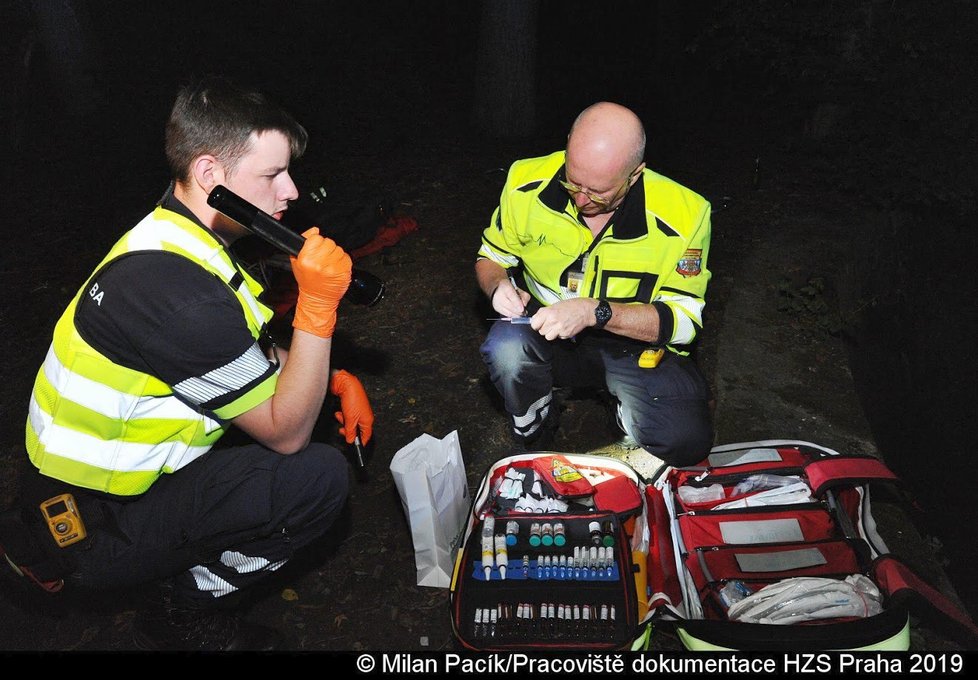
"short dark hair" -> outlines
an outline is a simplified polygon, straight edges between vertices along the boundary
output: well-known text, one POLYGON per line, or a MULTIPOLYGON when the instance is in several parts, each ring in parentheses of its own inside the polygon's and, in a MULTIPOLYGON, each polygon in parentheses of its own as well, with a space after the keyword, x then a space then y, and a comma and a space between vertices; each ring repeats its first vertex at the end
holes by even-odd
POLYGON ((262 93, 242 89, 223 77, 207 76, 183 87, 178 94, 165 128, 165 153, 174 179, 182 184, 189 180, 191 161, 203 154, 213 154, 231 173, 249 148, 251 134, 274 130, 280 132, 289 140, 292 160, 300 157, 304 151, 308 140, 308 133, 292 116, 266 98, 262 93))

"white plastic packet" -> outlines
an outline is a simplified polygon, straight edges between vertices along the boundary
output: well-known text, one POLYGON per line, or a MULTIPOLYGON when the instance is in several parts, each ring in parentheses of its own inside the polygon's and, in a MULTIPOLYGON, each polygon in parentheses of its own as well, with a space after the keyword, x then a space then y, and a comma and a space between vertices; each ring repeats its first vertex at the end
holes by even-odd
POLYGON ((773 505, 780 505, 812 502, 811 489, 805 482, 798 482, 787 486, 777 487, 749 496, 717 505, 712 509, 717 510, 773 505))
POLYGON ((682 502, 686 504, 693 504, 721 500, 725 499, 725 494, 723 488, 720 484, 713 484, 707 487, 698 487, 686 485, 679 486, 678 490, 678 494, 682 502))
POLYGON ((731 605, 728 614, 728 619, 747 623, 790 624, 820 619, 844 617, 868 617, 882 612, 882 597, 879 590, 869 578, 861 574, 853 574, 842 580, 813 577, 799 577, 786 579, 770 585, 731 605))

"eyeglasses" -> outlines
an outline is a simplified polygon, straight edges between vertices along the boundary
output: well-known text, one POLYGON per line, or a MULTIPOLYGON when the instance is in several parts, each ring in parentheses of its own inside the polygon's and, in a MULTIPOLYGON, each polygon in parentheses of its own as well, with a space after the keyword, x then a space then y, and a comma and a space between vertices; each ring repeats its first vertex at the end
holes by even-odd
POLYGON ((621 192, 631 181, 639 169, 637 166, 626 178, 622 185, 621 184, 610 198, 605 198, 585 188, 564 179, 558 179, 559 184, 570 194, 583 194, 593 203, 603 207, 607 207, 616 200, 621 192))

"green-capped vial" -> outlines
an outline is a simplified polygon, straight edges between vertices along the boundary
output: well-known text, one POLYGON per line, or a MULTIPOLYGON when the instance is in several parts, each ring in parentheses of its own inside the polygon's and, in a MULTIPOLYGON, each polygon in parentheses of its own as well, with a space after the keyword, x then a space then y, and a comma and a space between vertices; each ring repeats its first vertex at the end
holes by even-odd
POLYGON ((612 521, 606 521, 603 526, 602 537, 602 542, 604 546, 609 547, 615 545, 614 529, 612 521))
POLYGON ((544 523, 541 528, 542 542, 543 546, 552 546, 554 543, 554 538, 553 525, 550 523, 544 523))
POLYGON ((553 525, 553 543, 557 546, 563 546, 566 542, 565 527, 562 522, 558 522, 553 525))
POLYGON ((529 542, 530 546, 537 547, 541 545, 541 527, 539 523, 532 523, 531 526, 529 536, 529 542))

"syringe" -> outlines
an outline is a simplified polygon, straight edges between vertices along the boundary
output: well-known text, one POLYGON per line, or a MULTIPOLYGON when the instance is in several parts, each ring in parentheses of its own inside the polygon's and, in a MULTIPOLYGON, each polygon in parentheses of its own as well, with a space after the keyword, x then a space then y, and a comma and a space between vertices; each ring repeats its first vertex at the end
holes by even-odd
POLYGON ((488 318, 485 320, 493 321, 497 321, 508 322, 514 324, 531 324, 531 317, 525 316, 519 317, 502 317, 488 318))

